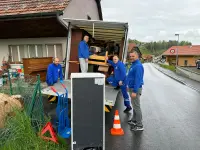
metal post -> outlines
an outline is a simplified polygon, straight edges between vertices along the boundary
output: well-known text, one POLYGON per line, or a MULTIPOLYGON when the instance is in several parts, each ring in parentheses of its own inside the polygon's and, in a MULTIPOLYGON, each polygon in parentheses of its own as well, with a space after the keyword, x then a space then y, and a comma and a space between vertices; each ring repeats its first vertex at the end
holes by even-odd
POLYGON ((64 79, 67 80, 68 79, 69 67, 70 54, 71 48, 71 39, 72 33, 71 24, 69 21, 68 26, 68 33, 67 38, 66 51, 65 64, 65 68, 64 79))
POLYGON ((179 34, 175 34, 175 36, 178 36, 177 46, 176 51, 176 69, 178 65, 178 52, 179 40, 179 34))
POLYGON ((11 78, 10 77, 10 73, 8 69, 8 76, 10 89, 10 95, 13 95, 12 86, 11 78))
POLYGON ((93 39, 94 37, 94 22, 93 24, 93 39))

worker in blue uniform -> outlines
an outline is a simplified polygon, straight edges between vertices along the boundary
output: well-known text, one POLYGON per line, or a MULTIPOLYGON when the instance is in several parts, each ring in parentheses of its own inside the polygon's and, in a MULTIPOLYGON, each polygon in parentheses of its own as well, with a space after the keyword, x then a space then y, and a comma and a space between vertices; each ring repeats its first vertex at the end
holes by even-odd
POLYGON ((63 81, 62 67, 59 63, 59 58, 55 58, 54 57, 53 62, 51 65, 50 63, 47 70, 46 81, 47 85, 50 86, 54 86, 52 85, 58 82, 58 79, 60 79, 60 83, 63 83, 63 81))
POLYGON ((83 73, 87 73, 88 71, 88 62, 89 56, 93 54, 94 53, 90 52, 88 44, 89 38, 88 34, 87 36, 86 34, 83 39, 79 44, 78 49, 78 53, 79 61, 82 74, 83 73))
POLYGON ((114 75, 111 75, 111 76, 107 78, 107 82, 113 86, 115 87, 120 86, 121 91, 124 99, 124 104, 126 108, 124 111, 125 113, 130 111, 132 108, 130 104, 130 98, 127 90, 126 77, 126 69, 124 64, 119 59, 117 55, 116 54, 113 58, 113 61, 107 59, 107 61, 109 64, 113 66, 114 70, 114 75))
POLYGON ((136 131, 142 131, 144 130, 142 122, 142 113, 140 103, 140 99, 142 92, 142 87, 144 83, 143 79, 144 73, 144 69, 142 64, 139 59, 139 54, 135 51, 131 51, 129 54, 129 59, 132 63, 127 76, 127 80, 128 90, 130 95, 133 108, 133 115, 132 119, 128 121, 129 124, 134 126, 131 129, 131 130, 136 131))

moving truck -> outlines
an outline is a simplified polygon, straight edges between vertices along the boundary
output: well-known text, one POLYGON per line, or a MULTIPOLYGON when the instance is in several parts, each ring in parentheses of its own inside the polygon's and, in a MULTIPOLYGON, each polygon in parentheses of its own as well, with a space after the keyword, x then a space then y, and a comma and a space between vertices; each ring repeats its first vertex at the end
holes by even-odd
MULTIPOLYGON (((103 21, 76 19, 63 18, 63 23, 67 26, 68 30, 67 37, 67 45, 65 57, 65 61, 64 76, 66 83, 67 87, 71 87, 70 81, 70 77, 71 73, 80 72, 80 69, 78 57, 78 47, 79 43, 83 38, 85 34, 89 35, 90 39, 88 44, 92 52, 95 49, 99 51, 94 55, 90 55, 89 60, 89 72, 100 72, 104 74, 108 77, 112 72, 112 67, 107 64, 106 57, 112 59, 112 57, 116 52, 113 51, 117 48, 118 49, 117 53, 121 61, 126 62, 127 53, 128 49, 128 23, 117 22, 103 21)), ((115 104, 116 98, 119 91, 108 85, 106 85, 105 90, 106 91, 105 96, 105 111, 108 113, 115 104)), ((43 91, 43 93, 53 95, 52 91, 51 94, 43 91)), ((68 89, 69 93, 69 98, 71 89, 68 89)), ((48 90, 50 92, 50 89, 47 88, 48 90)), ((54 86, 59 86, 58 84, 54 86)), ((62 89, 58 87, 60 90, 62 89)))

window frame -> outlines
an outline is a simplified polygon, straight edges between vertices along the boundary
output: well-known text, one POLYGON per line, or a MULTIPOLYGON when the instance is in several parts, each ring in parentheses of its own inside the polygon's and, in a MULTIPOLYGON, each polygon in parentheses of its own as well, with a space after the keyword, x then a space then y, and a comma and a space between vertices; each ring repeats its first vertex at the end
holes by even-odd
POLYGON ((18 62, 22 63, 20 53, 20 45, 23 45, 24 46, 24 50, 27 50, 27 57, 23 57, 26 58, 31 58, 30 47, 32 45, 34 46, 34 49, 36 58, 38 58, 38 46, 42 45, 40 46, 42 46, 42 54, 43 52, 46 53, 46 56, 43 55, 43 57, 50 57, 48 56, 49 52, 48 49, 48 45, 53 45, 54 49, 54 57, 57 57, 57 45, 60 45, 61 47, 61 54, 63 57, 63 47, 62 43, 58 43, 54 44, 48 43, 49 44, 24 44, 8 45, 8 51, 10 56, 11 54, 11 59, 12 63, 14 63, 18 62), (15 47, 16 45, 17 51, 17 56, 18 60, 16 61, 14 61, 13 52, 13 47, 15 47))

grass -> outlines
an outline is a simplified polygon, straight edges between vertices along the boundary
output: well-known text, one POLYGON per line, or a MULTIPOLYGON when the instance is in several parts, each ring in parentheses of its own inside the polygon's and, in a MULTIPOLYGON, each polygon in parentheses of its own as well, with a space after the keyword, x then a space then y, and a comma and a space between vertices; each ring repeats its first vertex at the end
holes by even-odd
POLYGON ((167 69, 171 71, 175 72, 176 69, 175 66, 169 65, 160 64, 160 67, 167 69))
POLYGON ((11 117, 6 121, 5 128, 0 130, 0 149, 3 150, 66 150, 68 149, 66 145, 60 144, 56 144, 50 141, 50 142, 45 141, 39 137, 33 128, 32 123, 31 125, 31 120, 24 111, 15 111, 15 116, 13 117, 11 117))

